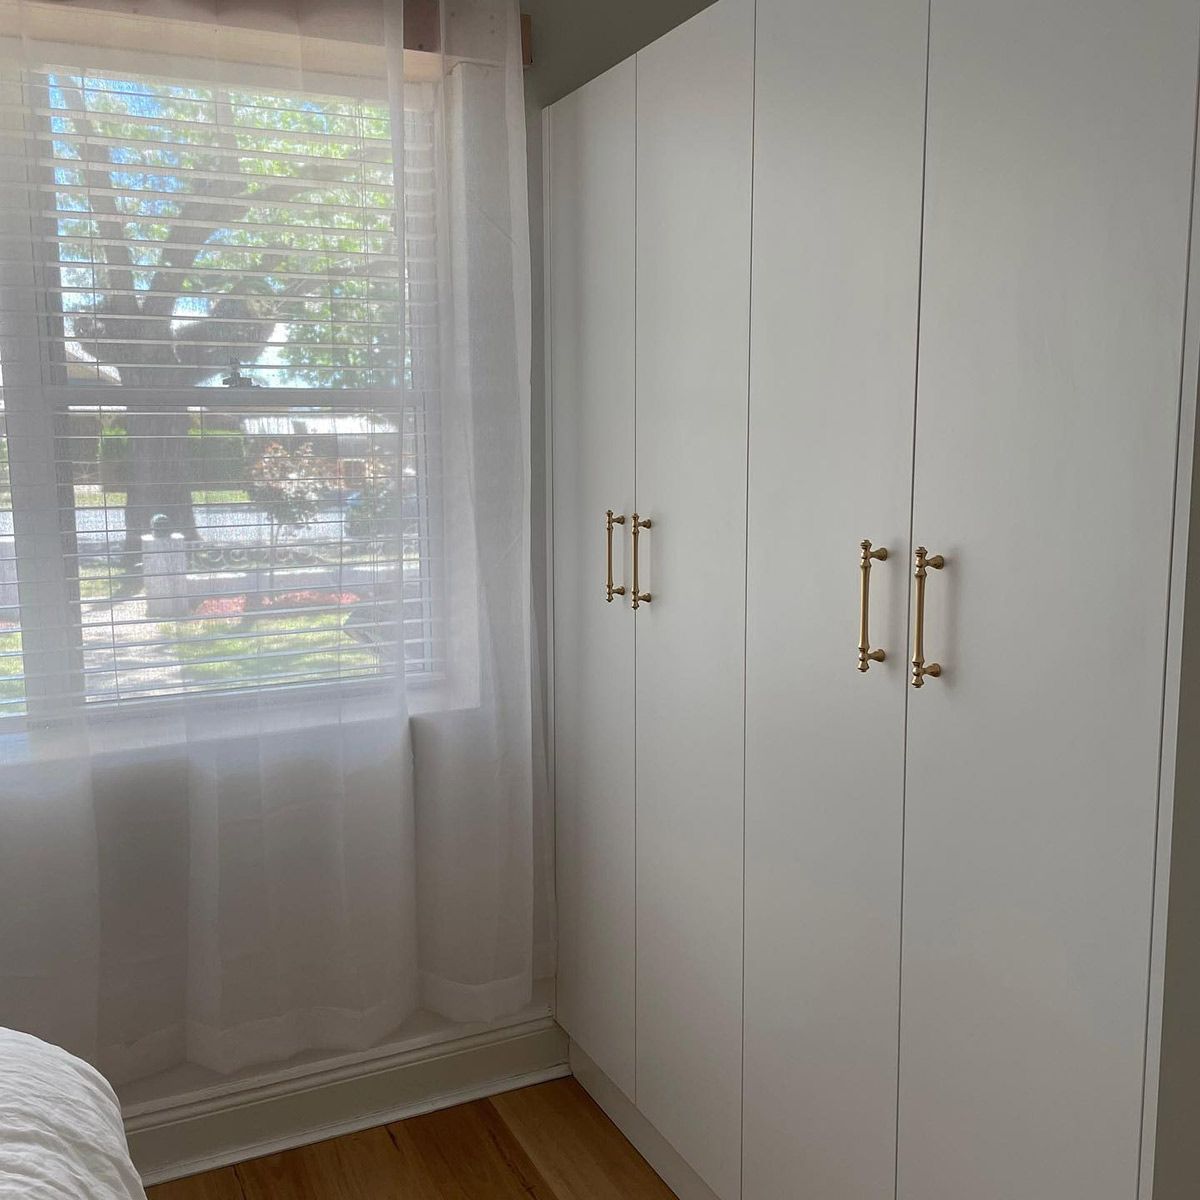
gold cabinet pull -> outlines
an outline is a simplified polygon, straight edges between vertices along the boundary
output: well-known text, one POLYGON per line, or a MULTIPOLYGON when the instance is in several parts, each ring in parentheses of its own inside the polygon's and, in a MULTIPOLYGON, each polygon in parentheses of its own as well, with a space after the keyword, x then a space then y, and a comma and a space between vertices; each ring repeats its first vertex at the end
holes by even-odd
POLYGON ((861 553, 860 562, 861 581, 860 594, 860 634, 858 648, 858 671, 867 673, 871 662, 884 662, 886 657, 883 649, 871 649, 869 635, 869 595, 872 560, 885 562, 889 554, 886 548, 873 549, 870 541, 864 539, 860 544, 861 553))
POLYGON ((639 565, 639 539, 641 529, 651 529, 652 523, 650 519, 641 519, 636 511, 631 517, 631 526, 633 542, 632 549, 632 609, 638 609, 641 603, 650 603, 653 596, 648 592, 644 593, 640 592, 639 565))
POLYGON ((626 521, 625 515, 614 515, 613 510, 607 510, 606 517, 607 561, 606 599, 609 604, 613 601, 614 596, 623 596, 627 593, 624 586, 614 586, 613 546, 613 529, 615 525, 624 525, 626 521))
POLYGON ((928 567, 940 571, 945 565, 943 555, 929 556, 925 547, 919 545, 915 551, 915 620, 911 683, 914 688, 923 687, 925 677, 940 677, 942 667, 937 663, 925 663, 924 652, 925 585, 928 567))

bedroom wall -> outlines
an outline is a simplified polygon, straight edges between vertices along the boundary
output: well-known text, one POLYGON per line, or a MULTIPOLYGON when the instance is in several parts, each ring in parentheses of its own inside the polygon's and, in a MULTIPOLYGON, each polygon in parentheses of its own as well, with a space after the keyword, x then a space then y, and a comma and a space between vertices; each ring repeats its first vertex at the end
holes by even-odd
POLYGON ((526 76, 526 94, 538 109, 554 102, 708 6, 713 0, 523 0, 522 10, 532 16, 534 29, 534 64, 526 76))

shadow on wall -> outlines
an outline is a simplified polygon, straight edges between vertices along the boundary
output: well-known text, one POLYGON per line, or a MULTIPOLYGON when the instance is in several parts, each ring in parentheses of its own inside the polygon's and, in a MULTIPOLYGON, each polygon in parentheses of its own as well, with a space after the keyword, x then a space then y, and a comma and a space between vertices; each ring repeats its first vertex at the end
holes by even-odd
POLYGON ((539 108, 551 104, 709 6, 712 0, 522 0, 521 9, 532 16, 534 63, 527 74, 526 91, 533 106, 539 108))

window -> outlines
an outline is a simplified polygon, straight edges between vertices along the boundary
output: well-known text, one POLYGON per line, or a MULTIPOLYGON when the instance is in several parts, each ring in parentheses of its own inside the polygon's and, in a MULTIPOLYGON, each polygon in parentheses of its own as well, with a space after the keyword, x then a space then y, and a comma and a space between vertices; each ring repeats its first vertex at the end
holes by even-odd
POLYGON ((440 669, 435 579, 439 276, 432 84, 407 87, 403 131, 395 131, 386 100, 238 87, 120 72, 49 67, 19 80, 43 313, 35 386, 9 363, 28 351, 3 342, 0 456, 0 714, 33 711, 39 696, 103 704, 166 695, 368 679, 395 672, 430 678, 440 669), (40 647, 38 631, 18 621, 18 573, 29 595, 58 595, 73 644, 40 647), (45 564, 22 535, 22 511, 42 508, 55 496, 62 558, 48 592, 45 564), (26 688, 33 662, 53 662, 53 684, 26 688), (404 141, 403 202, 397 205, 393 146, 404 141))

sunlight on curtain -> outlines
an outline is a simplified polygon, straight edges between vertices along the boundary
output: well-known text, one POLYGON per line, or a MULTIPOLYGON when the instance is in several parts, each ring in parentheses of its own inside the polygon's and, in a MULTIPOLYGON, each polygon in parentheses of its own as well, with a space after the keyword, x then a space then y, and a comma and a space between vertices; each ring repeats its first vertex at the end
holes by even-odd
POLYGON ((0 0, 0 1022, 63 1044, 124 1081, 189 1061, 225 1073, 311 1051, 369 1048, 421 1007, 458 1021, 493 1020, 528 1003, 534 967, 534 822, 531 773, 528 502, 529 265, 518 13, 514 0, 456 2, 406 51, 402 0, 93 0, 70 5, 0 0))

